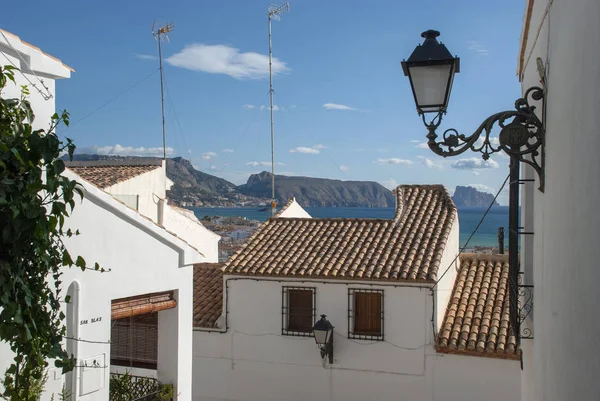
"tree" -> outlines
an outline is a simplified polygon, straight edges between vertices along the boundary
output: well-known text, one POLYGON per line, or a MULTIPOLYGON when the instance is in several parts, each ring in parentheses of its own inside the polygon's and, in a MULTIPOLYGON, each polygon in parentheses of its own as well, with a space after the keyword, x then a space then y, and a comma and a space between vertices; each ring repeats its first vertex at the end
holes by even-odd
MULTIPOLYGON (((31 106, 27 99, 29 92, 23 85, 20 99, 5 99, 1 92, 10 81, 15 82, 14 73, 19 70, 11 66, 0 67, 0 340, 8 343, 15 356, 3 379, 4 392, 0 396, 11 401, 35 401, 39 396, 39 384, 43 379, 50 359, 65 373, 75 368, 75 360, 61 347, 66 330, 63 323, 65 316, 61 309, 61 268, 75 265, 83 270, 87 269, 85 260, 80 256, 73 259, 63 243, 63 238, 80 234, 64 227, 65 220, 76 205, 76 199, 83 199, 83 186, 63 175, 65 164, 60 156, 65 151, 71 159, 76 146, 70 138, 63 143, 54 132, 59 123, 69 124, 69 113, 53 114, 49 130, 35 130, 31 127, 35 117, 31 106)), ((93 269, 102 270, 96 263, 93 269)))

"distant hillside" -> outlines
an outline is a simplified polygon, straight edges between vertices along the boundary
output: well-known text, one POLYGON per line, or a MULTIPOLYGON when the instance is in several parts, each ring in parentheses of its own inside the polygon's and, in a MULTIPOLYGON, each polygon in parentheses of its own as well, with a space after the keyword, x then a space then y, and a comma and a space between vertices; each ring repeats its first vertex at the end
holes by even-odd
MULTIPOLYGON (((469 207, 488 207, 494 199, 494 195, 484 192, 479 191, 475 188, 462 186, 457 186, 454 194, 452 198, 457 207, 461 207, 465 206, 469 207)), ((498 206, 498 202, 494 201, 494 206, 498 206)))
MULTIPOLYGON (((271 191, 271 174, 265 171, 250 175, 246 184, 238 186, 224 179, 196 170, 188 160, 180 157, 167 159, 167 176, 175 183, 168 195, 169 199, 182 206, 191 207, 211 207, 266 206, 270 203, 271 191)), ((276 195, 279 205, 285 204, 292 196, 303 206, 316 207, 395 207, 395 200, 390 190, 375 182, 363 181, 346 181, 308 177, 276 175, 276 195)), ((488 206, 495 197, 491 194, 479 191, 473 187, 457 186, 453 198, 457 207, 470 206, 488 206)), ((133 157, 75 154, 74 160, 119 160, 137 158, 133 157)))
MULTIPOLYGON (((345 181, 308 177, 275 175, 275 197, 281 205, 294 196, 301 206, 323 207, 395 207, 395 198, 390 191, 377 182, 357 181, 345 181)), ((251 175, 246 184, 239 186, 238 190, 245 195, 262 198, 269 198, 271 194, 271 173, 264 171, 258 174, 251 175)))
POLYGON ((167 160, 167 175, 175 184, 169 192, 169 198, 179 204, 185 206, 226 207, 268 205, 269 200, 244 195, 238 191, 236 185, 224 179, 196 170, 189 161, 180 157, 167 160))

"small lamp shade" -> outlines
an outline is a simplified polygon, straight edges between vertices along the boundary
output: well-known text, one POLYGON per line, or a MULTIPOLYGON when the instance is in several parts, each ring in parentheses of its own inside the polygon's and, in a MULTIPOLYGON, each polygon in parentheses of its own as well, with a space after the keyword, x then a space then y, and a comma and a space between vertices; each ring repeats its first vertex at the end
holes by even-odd
POLYGON ((314 324, 313 331, 315 340, 318 345, 323 345, 328 344, 331 340, 333 333, 333 327, 331 323, 326 319, 326 315, 321 315, 321 319, 314 324))
POLYGON ((425 39, 422 45, 417 46, 407 61, 402 61, 403 74, 409 78, 417 109, 420 113, 437 112, 446 112, 454 76, 460 69, 459 57, 453 57, 444 44, 439 43, 436 38, 441 34, 437 31, 429 30, 420 35, 425 39))

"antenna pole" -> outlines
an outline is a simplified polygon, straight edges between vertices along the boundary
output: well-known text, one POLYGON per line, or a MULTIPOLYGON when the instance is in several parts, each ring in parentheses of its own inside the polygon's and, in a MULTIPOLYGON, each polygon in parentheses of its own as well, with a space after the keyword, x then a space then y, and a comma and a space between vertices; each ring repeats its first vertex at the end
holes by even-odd
POLYGON ((165 119, 164 96, 163 72, 162 59, 162 55, 161 36, 160 38, 161 33, 159 31, 158 36, 158 41, 159 63, 160 76, 161 92, 161 99, 162 121, 163 147, 163 159, 166 160, 166 140, 165 119))
POLYGON ((269 45, 269 69, 270 91, 269 90, 270 98, 270 122, 271 144, 271 153, 272 175, 272 190, 271 209, 271 213, 273 216, 276 212, 275 187, 274 154, 274 132, 273 99, 274 91, 273 91, 272 68, 272 46, 271 23, 271 16, 272 15, 268 14, 268 23, 269 45))
POLYGON ((269 80, 270 88, 269 92, 270 96, 270 120, 271 142, 271 156, 272 176, 271 180, 272 188, 271 211, 272 217, 276 212, 275 185, 274 152, 274 107, 273 100, 274 92, 273 88, 272 65, 272 44, 271 23, 272 19, 279 20, 281 14, 289 11, 289 3, 286 2, 280 6, 270 5, 267 12, 268 20, 269 50, 269 80))
POLYGON ((162 127, 163 141, 163 159, 166 160, 166 137, 165 118, 164 95, 164 79, 162 57, 162 45, 163 35, 168 41, 169 39, 167 34, 173 30, 174 24, 169 23, 155 31, 156 20, 152 27, 152 33, 158 43, 159 63, 161 94, 162 127))

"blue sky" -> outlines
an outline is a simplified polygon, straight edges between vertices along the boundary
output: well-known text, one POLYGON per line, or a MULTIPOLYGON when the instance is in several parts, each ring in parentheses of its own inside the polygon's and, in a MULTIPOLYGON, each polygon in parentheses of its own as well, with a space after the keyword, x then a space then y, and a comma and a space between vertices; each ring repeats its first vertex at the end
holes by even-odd
MULTIPOLYGON (((423 147, 426 131, 416 112, 408 83, 399 64, 421 41, 420 32, 436 28, 450 51, 461 58, 461 71, 454 84, 448 113, 441 128, 454 128, 469 134, 491 113, 511 108, 521 92, 515 70, 525 1, 477 2, 472 0, 407 2, 403 1, 341 1, 291 0, 291 11, 273 24, 275 104, 280 108, 275 114, 276 173, 379 182, 387 186, 406 183, 442 183, 452 189, 457 185, 474 185, 496 191, 508 173, 508 158, 499 156, 483 167, 475 152, 444 160, 423 147)), ((267 34, 266 1, 105 1, 55 1, 42 8, 38 2, 11 2, 4 5, 0 26, 64 61, 76 70, 70 79, 57 82, 56 107, 71 112, 72 127, 62 133, 74 139, 80 151, 142 155, 162 155, 162 144, 159 76, 157 72, 157 45, 150 32, 154 20, 177 24, 163 50, 167 92, 167 142, 171 155, 189 158, 198 169, 242 184, 250 174, 270 169, 270 138, 268 105, 267 34)), ((503 195, 500 202, 506 204, 507 196, 503 195)))

